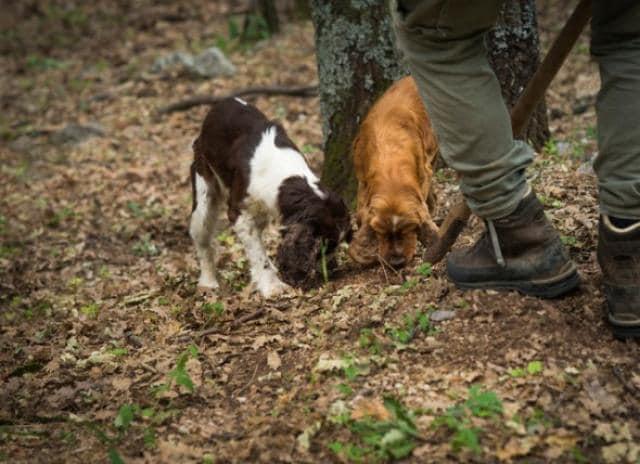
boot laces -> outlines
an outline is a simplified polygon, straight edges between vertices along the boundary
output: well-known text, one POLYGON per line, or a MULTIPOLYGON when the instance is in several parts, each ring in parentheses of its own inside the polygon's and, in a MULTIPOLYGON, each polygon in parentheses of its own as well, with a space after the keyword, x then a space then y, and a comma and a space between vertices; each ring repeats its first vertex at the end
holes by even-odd
POLYGON ((504 268, 506 264, 501 250, 494 224, 492 220, 486 220, 488 231, 493 248, 497 264, 501 267, 504 268))

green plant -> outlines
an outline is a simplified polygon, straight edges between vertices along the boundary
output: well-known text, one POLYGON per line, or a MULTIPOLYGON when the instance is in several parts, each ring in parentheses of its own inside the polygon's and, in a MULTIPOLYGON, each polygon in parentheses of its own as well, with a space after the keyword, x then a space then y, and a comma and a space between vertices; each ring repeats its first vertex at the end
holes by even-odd
POLYGON ((524 424, 527 431, 527 433, 538 433, 548 428, 553 426, 553 420, 545 414, 543 410, 539 408, 534 408, 530 416, 529 416, 524 420, 524 424))
POLYGON ((539 194, 538 196, 541 202, 546 206, 552 207, 558 209, 556 208, 561 208, 565 205, 564 204, 563 202, 552 197, 549 197, 542 194, 539 194))
POLYGON ((386 332, 393 341, 400 344, 405 345, 411 342, 415 337, 417 335, 421 333, 428 335, 438 332, 436 328, 432 326, 429 317, 431 311, 427 312, 420 311, 413 315, 405 315, 403 325, 397 327, 391 326, 387 327, 386 332))
POLYGON ((224 307, 223 303, 219 302, 213 303, 205 302, 202 307, 203 312, 207 315, 210 320, 215 314, 215 317, 221 317, 224 311, 224 307))
POLYGON ((432 423, 432 427, 436 428, 445 427, 453 434, 451 441, 452 449, 457 452, 464 448, 468 449, 477 455, 481 452, 480 441, 481 428, 474 425, 472 421, 472 417, 487 419, 493 418, 503 414, 503 410, 502 403, 495 393, 495 392, 482 390, 479 386, 475 385, 468 390, 468 400, 448 408, 444 414, 436 418, 432 423))
POLYGON ((57 227, 63 222, 67 219, 74 217, 75 213, 70 207, 65 207, 58 211, 53 214, 53 217, 46 223, 51 227, 57 227))
POLYGON ((416 272, 420 275, 424 277, 430 277, 432 274, 432 264, 428 262, 426 262, 422 264, 416 269, 416 272))
POLYGON ((526 367, 522 368, 515 368, 508 371, 510 376, 515 378, 524 376, 528 374, 530 375, 534 375, 542 372, 543 366, 541 361, 533 361, 528 363, 526 367))
POLYGON ((383 403, 389 417, 385 420, 368 416, 358 420, 351 419, 348 414, 342 415, 338 423, 347 427, 358 443, 342 442, 336 441, 329 444, 329 449, 350 461, 359 462, 370 462, 374 460, 401 459, 409 455, 416 445, 419 435, 416 428, 413 415, 400 401, 392 397, 385 397, 383 403))
POLYGON ((27 56, 25 64, 27 68, 34 70, 64 69, 67 65, 63 62, 49 57, 44 57, 37 55, 32 54, 27 56))
POLYGON ((241 36, 242 42, 254 42, 266 39, 270 36, 268 24, 262 15, 256 14, 249 14, 245 19, 245 24, 241 36))
POLYGON ((359 346, 364 349, 367 349, 371 354, 376 355, 380 355, 383 350, 382 344, 379 339, 376 335, 371 328, 362 328, 358 340, 359 346))
POLYGON ((575 247, 579 244, 576 238, 572 236, 561 235, 560 239, 564 245, 571 247, 575 247))
POLYGON ((85 305, 80 308, 80 312, 84 315, 90 318, 95 318, 98 316, 100 309, 99 305, 96 303, 91 303, 86 305, 85 305))
POLYGON ((352 356, 348 354, 343 356, 342 361, 342 370, 345 377, 349 380, 355 380, 359 376, 368 373, 368 368, 360 363, 359 363, 357 359, 352 356))
POLYGON ((198 354, 198 348, 194 345, 190 345, 178 358, 176 366, 168 375, 169 379, 178 385, 185 387, 189 392, 193 392, 194 388, 194 384, 186 368, 186 364, 189 358, 197 358, 198 354))
POLYGON ((135 254, 139 256, 155 256, 161 253, 160 252, 156 245, 151 241, 149 234, 145 234, 133 247, 132 249, 135 254))
POLYGON ((7 258, 17 253, 18 249, 17 247, 12 246, 0 245, 0 258, 7 258))
POLYGON ((143 209, 139 203, 132 201, 128 201, 126 205, 128 210, 132 213, 134 217, 139 218, 143 217, 144 215, 143 209))
POLYGON ((107 351, 108 353, 113 355, 116 357, 120 357, 128 355, 129 351, 125 348, 120 347, 116 347, 107 351))
POLYGON ((235 243, 235 239, 232 235, 225 231, 222 231, 216 238, 221 244, 231 246, 235 243))
POLYGON ((339 383, 336 387, 337 390, 345 397, 351 396, 353 393, 353 389, 348 385, 344 383, 339 383))
POLYGON ((546 141, 543 149, 544 153, 545 153, 554 157, 558 156, 559 152, 557 142, 555 139, 551 138, 546 141))
POLYGON ((327 249, 327 244, 324 238, 321 242, 320 250, 321 254, 320 267, 321 265, 321 271, 323 278, 324 283, 327 284, 329 280, 329 275, 328 270, 326 253, 327 249))
POLYGON ((405 293, 409 290, 413 288, 418 284, 418 280, 416 279, 408 279, 401 285, 400 290, 401 293, 405 293))

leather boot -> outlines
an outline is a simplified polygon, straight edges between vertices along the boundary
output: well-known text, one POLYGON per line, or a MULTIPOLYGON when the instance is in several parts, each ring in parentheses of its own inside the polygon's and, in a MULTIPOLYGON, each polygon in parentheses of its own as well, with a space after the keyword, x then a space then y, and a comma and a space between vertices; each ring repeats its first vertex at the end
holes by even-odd
POLYGON ((608 316, 614 335, 619 338, 640 337, 640 221, 623 228, 613 225, 611 219, 605 215, 600 218, 598 247, 597 254, 603 276, 604 292, 608 316))
POLYGON ((557 297, 575 288, 579 284, 580 279, 575 266, 570 259, 557 233, 545 215, 542 205, 534 193, 530 192, 521 201, 514 212, 503 218, 486 222, 487 230, 473 246, 450 253, 447 262, 447 272, 451 280, 459 287, 465 289, 474 289, 516 290, 524 294, 545 298, 557 297))

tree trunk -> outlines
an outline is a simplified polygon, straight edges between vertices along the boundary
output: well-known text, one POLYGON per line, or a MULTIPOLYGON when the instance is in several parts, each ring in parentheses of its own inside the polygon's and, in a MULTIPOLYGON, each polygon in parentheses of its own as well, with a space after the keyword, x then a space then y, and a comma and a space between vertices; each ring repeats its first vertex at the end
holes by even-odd
MULTIPOLYGON (((535 0, 507 0, 503 5, 497 26, 488 35, 489 60, 501 84, 503 97, 509 108, 513 106, 539 64, 539 44, 536 13, 535 0)), ((545 104, 543 100, 535 110, 524 133, 524 139, 532 144, 536 150, 542 149, 549 136, 548 123, 545 104)))
POLYGON ((399 56, 394 46, 390 15, 386 0, 370 0, 366 2, 311 0, 312 18, 314 23, 323 127, 325 156, 322 175, 324 184, 343 196, 347 203, 353 205, 357 188, 352 162, 351 145, 361 121, 372 104, 387 88, 391 83, 406 73, 399 64, 399 56))
POLYGON ((278 34, 280 30, 280 26, 277 9, 275 4, 275 0, 258 0, 258 5, 260 13, 264 18, 268 28, 270 35, 278 34))

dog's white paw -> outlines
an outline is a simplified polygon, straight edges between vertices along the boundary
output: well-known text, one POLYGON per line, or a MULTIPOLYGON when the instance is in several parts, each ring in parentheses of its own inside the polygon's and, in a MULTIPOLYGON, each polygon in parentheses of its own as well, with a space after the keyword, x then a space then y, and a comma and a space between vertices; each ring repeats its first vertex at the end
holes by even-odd
POLYGON ((205 290, 215 290, 219 289, 219 284, 214 276, 202 273, 200 276, 198 283, 198 288, 205 290))
POLYGON ((283 295, 283 294, 293 292, 293 288, 281 281, 275 273, 269 273, 261 278, 259 282, 257 282, 257 287, 262 296, 266 299, 274 298, 283 295))

